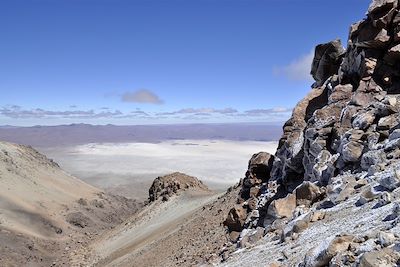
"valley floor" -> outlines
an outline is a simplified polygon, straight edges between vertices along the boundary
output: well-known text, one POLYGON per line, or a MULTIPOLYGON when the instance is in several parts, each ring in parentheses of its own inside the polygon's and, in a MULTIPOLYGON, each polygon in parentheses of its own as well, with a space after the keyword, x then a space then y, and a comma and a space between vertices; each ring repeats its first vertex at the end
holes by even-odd
POLYGON ((96 240, 87 248, 79 254, 90 255, 87 264, 97 266, 177 266, 191 266, 211 260, 216 257, 215 252, 222 247, 227 240, 225 230, 220 225, 229 208, 235 202, 237 191, 234 190, 226 194, 219 194, 203 191, 185 191, 178 195, 171 197, 167 202, 157 201, 149 204, 140 212, 96 240))
POLYGON ((142 201, 146 200, 148 196, 148 189, 155 178, 177 171, 195 176, 204 182, 210 189, 222 192, 243 178, 250 157, 261 150, 274 153, 277 147, 278 142, 239 141, 217 140, 175 140, 156 143, 95 143, 76 146, 62 147, 41 148, 40 151, 57 162, 63 169, 89 184, 112 193, 142 201))

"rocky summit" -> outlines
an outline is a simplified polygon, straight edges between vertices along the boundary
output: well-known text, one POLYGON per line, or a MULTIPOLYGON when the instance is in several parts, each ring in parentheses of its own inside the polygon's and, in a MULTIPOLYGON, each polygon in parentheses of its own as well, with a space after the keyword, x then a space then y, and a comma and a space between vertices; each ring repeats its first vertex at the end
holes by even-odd
MULTIPOLYGON (((238 247, 251 247, 257 244, 264 244, 264 249, 274 251, 262 253, 270 256, 263 262, 276 266, 400 266, 400 188, 400 2, 396 0, 375 0, 370 4, 365 18, 351 26, 346 50, 339 39, 316 47, 311 72, 315 82, 307 96, 297 104, 290 119, 283 125, 284 132, 275 155, 262 152, 251 157, 246 177, 240 182, 241 189, 236 204, 230 211, 224 223, 237 238, 235 242, 238 247)), ((233 256, 235 260, 226 265, 233 266, 247 257, 233 256)))
POLYGON ((177 194, 182 191, 190 189, 198 189, 202 191, 209 191, 208 187, 201 181, 194 177, 178 172, 175 172, 164 176, 158 177, 154 180, 149 190, 149 201, 153 202, 159 199, 163 201, 167 201, 170 197, 177 194))

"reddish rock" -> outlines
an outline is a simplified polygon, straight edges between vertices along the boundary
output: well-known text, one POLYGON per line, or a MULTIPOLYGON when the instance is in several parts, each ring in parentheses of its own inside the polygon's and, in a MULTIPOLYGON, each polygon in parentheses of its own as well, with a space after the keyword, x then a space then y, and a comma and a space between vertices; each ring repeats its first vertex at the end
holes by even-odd
POLYGON ((271 203, 268 208, 267 214, 272 217, 275 218, 281 218, 285 217, 288 218, 292 218, 294 210, 295 210, 296 206, 296 195, 294 194, 288 194, 285 198, 277 199, 271 202, 271 203))
POLYGON ((310 182, 303 182, 300 186, 296 188, 295 192, 297 205, 302 205, 309 206, 315 202, 316 201, 321 199, 324 195, 323 189, 322 191, 321 188, 314 184, 310 182))
POLYGON ((149 190, 149 198, 150 202, 155 201, 160 198, 164 201, 168 201, 171 196, 178 193, 179 191, 183 191, 189 189, 196 189, 205 191, 209 191, 206 185, 204 185, 201 181, 196 178, 179 172, 177 172, 164 176, 156 178, 153 182, 149 190))
POLYGON ((224 222, 224 225, 227 226, 230 231, 236 231, 240 232, 243 228, 245 221, 247 217, 247 212, 242 206, 238 205, 237 205, 230 210, 227 217, 224 222))

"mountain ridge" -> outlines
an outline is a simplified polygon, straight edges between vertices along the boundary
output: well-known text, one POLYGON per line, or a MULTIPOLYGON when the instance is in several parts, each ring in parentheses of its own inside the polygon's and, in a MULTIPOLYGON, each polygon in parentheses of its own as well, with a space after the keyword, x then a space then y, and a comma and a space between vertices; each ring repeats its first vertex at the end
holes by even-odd
POLYGON ((192 139, 197 140, 205 139, 216 140, 261 141, 273 141, 278 139, 282 132, 281 127, 276 125, 254 124, 191 124, 169 125, 139 125, 129 126, 107 125, 73 124, 69 125, 47 126, 0 128, 0 140, 22 144, 30 145, 36 148, 41 148, 70 146, 89 143, 118 143, 139 142, 156 143, 168 140, 192 139))
POLYGON ((125 198, 104 193, 100 190, 83 182, 60 169, 57 163, 46 157, 30 147, 0 141, 0 266, 7 266, 59 266, 72 263, 74 250, 86 245, 93 237, 118 224, 138 210, 141 204, 125 198))

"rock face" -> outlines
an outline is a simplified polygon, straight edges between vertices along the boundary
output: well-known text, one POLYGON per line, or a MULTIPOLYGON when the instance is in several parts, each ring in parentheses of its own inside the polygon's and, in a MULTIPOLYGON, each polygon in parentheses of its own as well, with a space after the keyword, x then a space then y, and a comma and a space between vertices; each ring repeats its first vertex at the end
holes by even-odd
MULTIPOLYGON (((311 221, 324 220, 324 212, 346 201, 354 201, 354 206, 359 207, 371 202, 375 203, 374 208, 379 208, 397 200, 400 182, 400 5, 398 0, 373 0, 368 9, 367 17, 351 26, 346 50, 342 46, 339 39, 316 47, 311 73, 315 80, 313 87, 307 96, 297 104, 290 119, 283 126, 283 133, 275 156, 264 153, 254 155, 250 161, 246 176, 241 183, 242 190, 238 198, 238 206, 230 211, 236 213, 240 209, 248 211, 246 218, 239 215, 234 228, 227 224, 229 231, 242 230, 240 241, 249 232, 262 227, 268 232, 282 233, 284 243, 287 238, 296 239, 311 221)), ((392 248, 381 251, 384 246, 371 248, 368 253, 360 252, 356 253, 348 247, 355 243, 359 244, 364 241, 354 241, 357 237, 344 235, 333 239, 317 252, 310 251, 310 255, 306 256, 301 266, 353 266, 342 263, 346 261, 361 264, 356 266, 394 266, 398 258, 398 250, 392 248), (376 265, 374 257, 386 253, 391 254, 385 257, 389 265, 376 265)), ((397 236, 391 244, 400 244, 400 240, 397 236)), ((387 214, 391 220, 397 216, 387 214)), ((233 218, 235 214, 230 213, 228 217, 233 218)))
POLYGON ((162 201, 167 201, 170 197, 179 192, 189 189, 196 189, 208 191, 209 190, 201 181, 196 178, 179 172, 177 172, 164 176, 156 178, 153 182, 149 190, 149 201, 152 202, 158 199, 162 199, 162 201))
POLYGON ((345 53, 345 51, 342 45, 340 40, 336 40, 325 44, 321 44, 316 47, 314 59, 312 65, 311 74, 316 81, 315 86, 321 86, 328 78, 336 73, 340 66, 343 57, 345 53))
MULTIPOLYGON (((224 223, 228 227, 229 231, 241 231, 246 223, 246 219, 250 213, 256 219, 259 215, 257 208, 259 207, 257 199, 261 193, 260 189, 263 183, 264 184, 270 179, 270 175, 272 164, 274 160, 274 156, 266 152, 260 152, 253 155, 249 161, 246 176, 240 183, 241 189, 240 191, 237 205, 231 209, 224 223)), ((258 224, 255 220, 253 224, 258 224)))

